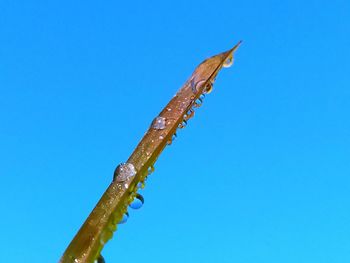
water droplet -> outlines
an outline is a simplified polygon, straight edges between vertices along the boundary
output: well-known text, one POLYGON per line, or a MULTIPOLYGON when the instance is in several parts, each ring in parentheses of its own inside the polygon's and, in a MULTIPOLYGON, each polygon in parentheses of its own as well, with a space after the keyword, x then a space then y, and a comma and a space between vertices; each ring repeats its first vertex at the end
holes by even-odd
POLYGON ((193 79, 191 81, 191 88, 193 93, 196 93, 199 89, 206 81, 207 80, 203 79, 197 82, 195 81, 197 80, 193 79))
POLYGON ((188 121, 188 120, 194 116, 194 110, 192 109, 188 110, 187 112, 184 116, 184 120, 188 121))
POLYGON ((177 137, 177 133, 174 133, 172 136, 172 140, 174 141, 177 137))
POLYGON ((126 223, 129 217, 129 213, 127 212, 125 213, 124 213, 122 218, 119 222, 118 224, 122 224, 126 223))
POLYGON ((188 121, 184 120, 180 123, 179 122, 178 128, 182 129, 183 128, 187 126, 187 122, 188 121))
POLYGON ((224 61, 223 66, 224 68, 228 68, 232 66, 233 62, 233 56, 232 54, 224 61))
POLYGON ((203 101, 204 100, 200 97, 201 98, 196 99, 194 102, 193 106, 198 108, 202 105, 203 101))
POLYGON ((114 179, 112 180, 119 182, 123 182, 136 175, 136 170, 133 164, 129 163, 120 163, 115 170, 114 175, 114 179))
POLYGON ((137 184, 137 188, 142 189, 146 188, 145 187, 145 181, 141 181, 143 182, 140 182, 137 184))
POLYGON ((105 261, 102 255, 98 255, 100 256, 93 262, 96 263, 105 263, 105 261))
POLYGON ((155 170, 155 169, 153 165, 151 165, 148 169, 148 174, 150 174, 154 172, 155 170))
POLYGON ((172 135, 171 140, 170 138, 167 142, 167 145, 171 145, 173 141, 177 138, 177 136, 176 132, 172 135))
POLYGON ((166 125, 166 118, 162 117, 159 117, 159 116, 155 118, 152 124, 152 128, 157 130, 161 130, 165 129, 166 125))
POLYGON ((144 200, 143 196, 137 193, 135 198, 131 204, 130 203, 129 207, 135 209, 139 209, 143 206, 144 202, 144 200))
POLYGON ((205 94, 208 94, 212 92, 213 88, 213 85, 210 81, 206 86, 203 91, 205 94))

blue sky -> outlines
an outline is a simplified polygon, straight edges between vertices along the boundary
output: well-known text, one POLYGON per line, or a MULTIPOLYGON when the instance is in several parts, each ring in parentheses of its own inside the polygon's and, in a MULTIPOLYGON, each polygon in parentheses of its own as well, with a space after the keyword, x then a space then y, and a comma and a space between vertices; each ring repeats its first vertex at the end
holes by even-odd
POLYGON ((19 1, 1 0, 0 5, 0 193, 1 202, 0 231, 1 262, 57 262, 63 252, 112 179, 114 168, 127 159, 154 118, 202 60, 230 48, 239 40, 245 41, 237 53, 234 66, 221 72, 213 90, 187 127, 179 132, 177 140, 163 152, 143 192, 145 203, 142 209, 130 212, 129 222, 120 227, 103 251, 106 262, 147 262, 296 263, 342 263, 350 261, 350 102, 350 36, 350 4, 348 0, 312 1, 128 1, 19 1))

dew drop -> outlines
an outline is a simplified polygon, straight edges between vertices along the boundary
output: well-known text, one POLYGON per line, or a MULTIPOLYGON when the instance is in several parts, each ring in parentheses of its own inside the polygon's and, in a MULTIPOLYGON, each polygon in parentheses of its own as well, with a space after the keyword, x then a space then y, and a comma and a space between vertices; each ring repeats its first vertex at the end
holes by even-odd
POLYGON ((142 189, 146 188, 145 187, 145 181, 141 181, 143 182, 140 182, 137 184, 137 188, 142 189))
POLYGON ((98 255, 100 256, 93 262, 96 263, 105 263, 104 257, 102 255, 98 255))
POLYGON ((148 175, 154 172, 155 170, 154 166, 152 164, 148 169, 148 175))
POLYGON ((202 105, 203 101, 203 100, 201 97, 195 100, 193 106, 197 108, 198 108, 202 105))
POLYGON ((120 163, 115 170, 113 180, 119 182, 123 182, 136 175, 136 170, 133 164, 129 163, 120 163))
POLYGON ((212 92, 213 88, 213 85, 210 81, 210 84, 209 82, 205 88, 204 88, 203 92, 206 94, 208 94, 212 92))
POLYGON ((180 128, 181 129, 186 127, 187 126, 187 122, 188 121, 184 120, 180 123, 179 122, 178 128, 180 128))
POLYGON ((177 137, 177 133, 174 133, 172 137, 173 142, 177 137))
POLYGON ((205 79, 199 80, 198 82, 194 82, 197 80, 193 79, 192 78, 191 84, 191 88, 193 93, 196 93, 199 89, 206 81, 205 79))
POLYGON ((188 121, 188 120, 194 116, 194 110, 192 109, 188 110, 187 112, 184 116, 184 120, 188 121))
POLYGON ((137 193, 133 201, 129 206, 131 208, 135 209, 139 209, 143 206, 144 202, 144 200, 143 196, 137 193))
POLYGON ((224 61, 223 66, 224 68, 228 68, 232 66, 233 62, 233 56, 232 54, 224 61))
POLYGON ((167 145, 171 145, 173 141, 177 138, 177 136, 176 132, 172 135, 171 140, 170 138, 167 142, 167 145))
POLYGON ((125 213, 124 213, 122 218, 119 222, 118 224, 123 224, 127 222, 129 217, 129 213, 127 212, 125 213))
POLYGON ((158 116, 158 117, 155 118, 152 124, 152 128, 157 130, 161 130, 165 129, 166 125, 166 118, 158 116))

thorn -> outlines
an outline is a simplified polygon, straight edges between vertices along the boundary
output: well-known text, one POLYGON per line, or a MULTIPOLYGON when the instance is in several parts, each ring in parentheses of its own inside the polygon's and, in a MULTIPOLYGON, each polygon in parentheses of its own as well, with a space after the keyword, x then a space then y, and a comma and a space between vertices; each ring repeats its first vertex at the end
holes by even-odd
POLYGON ((244 41, 240 40, 230 51, 230 52, 234 53, 239 47, 242 43, 244 41))

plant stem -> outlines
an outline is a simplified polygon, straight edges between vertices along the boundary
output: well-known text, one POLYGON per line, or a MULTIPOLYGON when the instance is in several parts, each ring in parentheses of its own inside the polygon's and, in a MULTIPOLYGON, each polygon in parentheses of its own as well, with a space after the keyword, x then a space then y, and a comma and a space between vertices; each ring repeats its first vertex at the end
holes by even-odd
POLYGON ((135 196, 138 184, 143 182, 147 176, 149 167, 153 167, 155 162, 162 151, 169 142, 171 143, 172 137, 177 129, 190 114, 195 106, 202 102, 200 98, 213 84, 218 73, 228 60, 232 59, 233 54, 241 43, 240 42, 228 51, 219 54, 204 61, 197 67, 192 75, 175 95, 152 123, 151 126, 127 161, 128 164, 132 164, 136 171, 136 175, 122 182, 117 180, 113 180, 97 204, 65 251, 60 261, 61 263, 82 262, 90 263, 97 259, 105 243, 111 238, 128 206, 135 196), (162 127, 155 126, 155 121, 159 121, 164 122, 162 127))

